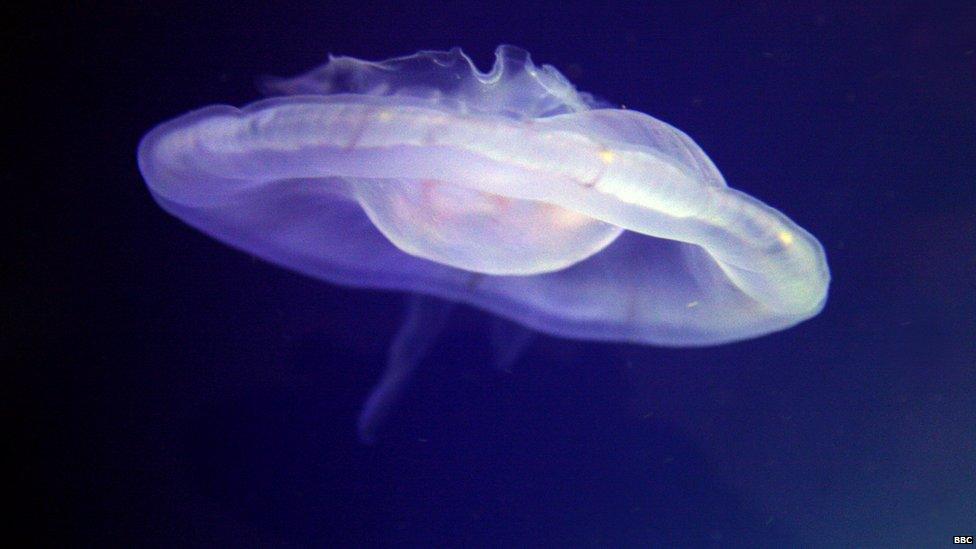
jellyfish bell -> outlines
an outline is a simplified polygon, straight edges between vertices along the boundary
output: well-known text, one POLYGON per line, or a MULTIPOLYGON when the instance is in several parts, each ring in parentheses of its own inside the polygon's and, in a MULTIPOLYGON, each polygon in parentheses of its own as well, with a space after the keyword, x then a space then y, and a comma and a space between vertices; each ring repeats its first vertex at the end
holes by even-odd
MULTIPOLYGON (((286 267, 338 284, 407 291, 447 301, 469 303, 531 329, 557 336, 675 346, 709 345, 749 338, 789 327, 820 312, 830 279, 824 252, 817 240, 778 211, 728 186, 706 154, 684 133, 643 113, 607 107, 576 88, 550 65, 536 66, 522 49, 501 46, 491 72, 481 74, 461 51, 425 52, 377 63, 333 56, 326 65, 294 79, 267 80, 265 89, 278 96, 239 109, 223 106, 207 107, 158 126, 141 141, 138 156, 140 169, 155 199, 171 213, 218 239, 286 267)), ((411 303, 404 327, 391 348, 387 375, 369 400, 360 423, 361 434, 373 431, 423 353, 404 351, 429 346, 432 328, 445 323, 445 308, 423 299, 411 303)))

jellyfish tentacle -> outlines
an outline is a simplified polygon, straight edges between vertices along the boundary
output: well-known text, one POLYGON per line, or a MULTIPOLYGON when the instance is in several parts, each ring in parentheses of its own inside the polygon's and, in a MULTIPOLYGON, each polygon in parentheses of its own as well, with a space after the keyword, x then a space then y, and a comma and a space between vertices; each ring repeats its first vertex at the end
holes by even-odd
POLYGON ((395 336, 389 348, 386 369, 367 399, 357 422, 357 432, 360 441, 365 444, 371 444, 376 442, 379 429, 394 407, 401 396, 412 374, 440 333, 454 307, 454 303, 431 297, 418 294, 409 297, 405 319, 395 336))
POLYGON ((520 359, 535 338, 536 332, 521 325, 499 317, 492 317, 489 329, 489 338, 493 353, 493 365, 498 370, 511 373, 513 367, 520 359))

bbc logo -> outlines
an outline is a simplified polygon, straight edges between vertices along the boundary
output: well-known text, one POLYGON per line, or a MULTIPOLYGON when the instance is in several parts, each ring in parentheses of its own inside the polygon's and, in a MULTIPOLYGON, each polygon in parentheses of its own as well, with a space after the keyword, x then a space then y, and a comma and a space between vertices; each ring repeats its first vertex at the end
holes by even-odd
POLYGON ((954 536, 954 544, 974 544, 974 536, 954 536))

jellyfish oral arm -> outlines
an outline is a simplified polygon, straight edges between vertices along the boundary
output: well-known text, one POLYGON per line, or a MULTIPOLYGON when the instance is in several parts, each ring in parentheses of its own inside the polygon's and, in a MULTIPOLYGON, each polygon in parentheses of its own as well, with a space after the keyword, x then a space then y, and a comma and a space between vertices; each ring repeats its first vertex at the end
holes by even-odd
POLYGON ((490 343, 494 352, 493 362, 496 369, 510 373, 512 369, 532 343, 536 336, 535 332, 518 324, 499 317, 491 319, 488 330, 490 343))
POLYGON ((371 444, 375 442, 381 426, 390 414, 399 400, 411 376, 437 338, 444 326, 453 308, 453 303, 417 294, 409 297, 406 316, 391 344, 388 353, 386 369, 366 401, 357 422, 357 432, 359 440, 365 444, 371 444))

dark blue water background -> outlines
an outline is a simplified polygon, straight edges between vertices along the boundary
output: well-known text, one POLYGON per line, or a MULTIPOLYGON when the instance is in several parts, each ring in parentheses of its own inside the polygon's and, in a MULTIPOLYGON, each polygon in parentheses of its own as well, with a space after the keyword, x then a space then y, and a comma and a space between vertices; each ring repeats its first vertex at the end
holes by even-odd
POLYGON ((448 4, 329 2, 294 4, 150 2, 49 13, 18 29, 16 77, 36 103, 13 114, 20 155, 5 168, 5 188, 25 191, 11 218, 18 235, 11 260, 20 287, 8 294, 5 352, 33 388, 8 398, 10 417, 30 417, 27 449, 38 452, 24 469, 37 479, 26 507, 45 533, 84 546, 298 546, 349 547, 942 546, 976 530, 976 16, 972 3, 826 4, 662 4, 455 2, 448 4), (733 345, 689 351, 539 338, 509 374, 490 368, 485 314, 462 307, 425 363, 379 445, 364 448, 354 437, 355 415, 383 365, 385 349, 398 324, 405 298, 395 293, 347 290, 292 274, 225 247, 168 216, 153 203, 135 166, 135 145, 142 134, 163 119, 212 103, 244 104, 258 98, 254 83, 263 74, 291 75, 322 63, 329 52, 373 59, 461 45, 485 71, 499 42, 516 44, 563 71, 580 88, 660 118, 686 131, 707 151, 731 184, 784 211, 824 243, 835 279, 823 314, 791 330, 733 345))

